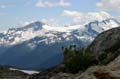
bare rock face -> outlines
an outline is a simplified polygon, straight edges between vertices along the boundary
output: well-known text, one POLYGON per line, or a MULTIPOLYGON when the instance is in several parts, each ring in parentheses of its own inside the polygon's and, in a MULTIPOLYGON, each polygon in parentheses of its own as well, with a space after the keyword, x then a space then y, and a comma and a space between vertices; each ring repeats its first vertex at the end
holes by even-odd
POLYGON ((94 76, 98 78, 99 79, 120 79, 120 73, 119 75, 117 71, 109 71, 109 72, 102 70, 98 70, 94 72, 94 76))
POLYGON ((92 52, 97 54, 103 52, 103 51, 106 52, 113 52, 117 51, 120 47, 120 27, 116 28, 115 28, 104 32, 97 36, 96 38, 90 46, 88 47, 92 52))
POLYGON ((88 50, 91 51, 91 52, 94 56, 97 61, 101 63, 105 62, 104 63, 106 64, 107 62, 107 64, 116 58, 120 53, 120 27, 116 28, 115 28, 104 32, 97 36, 96 38, 90 46, 88 46, 88 50))

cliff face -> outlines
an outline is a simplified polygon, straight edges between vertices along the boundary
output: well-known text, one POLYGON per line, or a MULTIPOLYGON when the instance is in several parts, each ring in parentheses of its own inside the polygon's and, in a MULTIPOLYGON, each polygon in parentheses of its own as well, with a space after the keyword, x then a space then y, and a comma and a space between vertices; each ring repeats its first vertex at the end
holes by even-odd
POLYGON ((104 32, 97 36, 96 38, 93 42, 88 48, 88 50, 90 50, 93 55, 94 55, 96 60, 101 63, 103 63, 104 60, 104 63, 108 63, 113 60, 119 55, 120 49, 120 27, 116 28, 115 28, 104 32))
POLYGON ((120 47, 120 27, 116 28, 115 28, 104 32, 97 36, 95 40, 94 39, 93 43, 87 48, 91 50, 89 51, 92 51, 92 53, 99 54, 97 53, 108 52, 114 52, 119 51, 120 47))

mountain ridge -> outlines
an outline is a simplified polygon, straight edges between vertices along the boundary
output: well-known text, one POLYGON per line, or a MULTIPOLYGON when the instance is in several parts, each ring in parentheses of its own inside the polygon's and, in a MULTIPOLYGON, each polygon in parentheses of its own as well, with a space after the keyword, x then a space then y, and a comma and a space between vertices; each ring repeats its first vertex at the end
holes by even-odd
MULTIPOLYGON (((113 25, 109 29, 116 27, 119 27, 119 23, 111 19, 109 19, 102 22, 100 22, 100 25, 98 21, 92 22, 84 26, 78 25, 72 26, 68 26, 71 28, 67 29, 69 31, 61 32, 59 31, 55 31, 55 29, 50 30, 44 28, 46 27, 44 23, 36 22, 35 22, 24 27, 22 27, 18 29, 16 30, 17 29, 8 30, 8 32, 0 34, 0 56, 0 64, 5 65, 15 66, 20 68, 20 67, 24 69, 36 69, 34 70, 44 69, 55 66, 61 62, 62 62, 63 57, 61 47, 64 46, 66 47, 72 44, 76 44, 77 46, 84 47, 89 45, 94 39, 98 34, 104 31, 103 27, 109 27, 112 23, 113 25), (77 28, 75 29, 71 29, 76 26, 77 28), (39 60, 39 64, 38 62, 35 62, 39 60), (79 26, 79 30, 78 28, 79 26), (21 29, 22 28, 22 31, 21 29), (39 29, 36 29, 37 28, 39 29)), ((47 25, 47 26, 52 28, 52 27, 47 25)), ((107 29, 108 31, 108 28, 104 28, 107 29)))

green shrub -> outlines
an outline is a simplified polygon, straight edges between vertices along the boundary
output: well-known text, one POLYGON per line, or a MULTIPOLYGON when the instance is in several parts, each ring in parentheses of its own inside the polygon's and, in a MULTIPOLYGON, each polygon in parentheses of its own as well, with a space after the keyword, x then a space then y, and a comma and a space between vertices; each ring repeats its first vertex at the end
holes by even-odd
POLYGON ((83 48, 77 48, 77 46, 73 45, 72 45, 67 48, 65 48, 63 49, 64 53, 64 62, 63 63, 65 67, 65 71, 68 72, 72 73, 76 73, 81 70, 83 71, 84 70, 90 66, 92 65, 92 60, 93 60, 92 56, 90 52, 83 48))

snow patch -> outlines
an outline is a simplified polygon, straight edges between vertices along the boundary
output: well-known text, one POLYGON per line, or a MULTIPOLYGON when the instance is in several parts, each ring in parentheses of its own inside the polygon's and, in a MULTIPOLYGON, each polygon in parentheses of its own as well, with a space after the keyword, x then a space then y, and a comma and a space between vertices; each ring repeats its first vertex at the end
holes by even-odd
POLYGON ((23 72, 30 75, 33 74, 37 74, 41 72, 29 70, 23 70, 12 68, 8 69, 12 71, 17 71, 15 70, 23 72))

